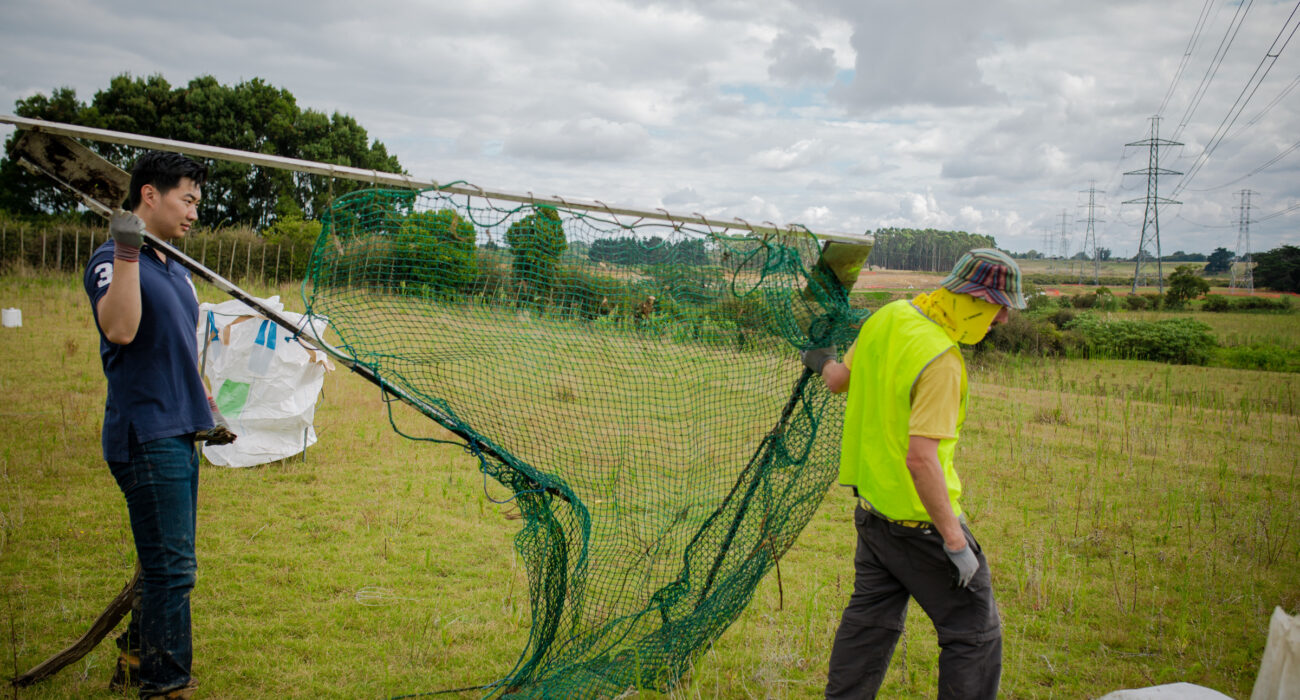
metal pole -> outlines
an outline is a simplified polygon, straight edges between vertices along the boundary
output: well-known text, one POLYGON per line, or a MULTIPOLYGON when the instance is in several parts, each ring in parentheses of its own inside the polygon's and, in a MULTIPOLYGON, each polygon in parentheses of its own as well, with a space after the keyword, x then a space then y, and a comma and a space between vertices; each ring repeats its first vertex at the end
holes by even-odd
POLYGON ((589 202, 554 196, 549 197, 485 190, 475 186, 460 184, 442 185, 434 180, 423 180, 406 175, 363 169, 192 143, 7 115, 0 115, 0 123, 13 124, 19 128, 124 145, 183 153, 194 156, 224 160, 364 182, 376 185, 413 189, 436 188, 443 192, 530 204, 537 204, 644 219, 648 218, 676 224, 695 224, 714 229, 751 231, 756 234, 814 235, 819 239, 861 244, 873 242, 873 236, 866 234, 830 233, 814 233, 801 224, 774 225, 770 222, 751 224, 738 218, 728 221, 708 218, 700 215, 684 216, 672 214, 664 210, 643 210, 609 206, 597 200, 589 202))

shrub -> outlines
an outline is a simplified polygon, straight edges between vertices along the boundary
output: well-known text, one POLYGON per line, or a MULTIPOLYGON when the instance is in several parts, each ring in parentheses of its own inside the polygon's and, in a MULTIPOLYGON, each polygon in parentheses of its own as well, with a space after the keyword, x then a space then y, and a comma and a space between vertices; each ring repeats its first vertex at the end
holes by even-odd
POLYGON ((1247 346, 1239 346, 1220 348, 1216 354, 1215 364, 1232 368, 1284 372, 1300 372, 1300 349, 1286 349, 1270 344, 1255 344, 1247 346))
POLYGON ((553 283, 559 259, 568 246, 560 215, 554 207, 536 205, 532 213, 511 224, 506 232, 505 237, 513 257, 512 272, 516 281, 521 287, 521 294, 537 297, 545 296, 553 283))
POLYGON ((1230 310, 1233 305, 1230 299, 1221 295, 1207 295, 1204 300, 1202 310, 1209 312, 1222 312, 1230 310))
POLYGON ((1094 308, 1097 304, 1098 296, 1094 294, 1083 294, 1071 297, 1071 306, 1080 309, 1089 309, 1094 308))
POLYGON ((1281 297, 1276 299, 1259 296, 1247 296, 1234 299, 1232 305, 1234 310, 1251 311, 1290 311, 1292 307, 1290 299, 1286 297, 1281 297))
POLYGON ((1053 308, 1057 305, 1051 296, 1041 293, 1035 293, 1032 295, 1026 294, 1027 303, 1026 312, 1038 312, 1053 308))
POLYGON ((476 234, 474 226, 452 209, 417 213, 406 217, 399 234, 403 267, 409 271, 405 276, 436 294, 443 295, 472 288, 477 274, 476 234))
POLYGON ((1056 328, 1064 330, 1076 317, 1076 313, 1068 309, 1061 309, 1047 317, 1047 320, 1057 327, 1056 328))
POLYGON ((1109 288, 1103 286, 1098 288, 1094 291, 1095 301, 1094 307, 1106 311, 1114 311, 1118 309, 1119 303, 1109 288))
POLYGON ((1186 318, 1169 319, 1151 322, 1126 320, 1103 321, 1093 316, 1085 315, 1077 318, 1070 327, 1083 335, 1090 355, 1110 358, 1149 360, 1179 364, 1207 364, 1217 343, 1208 324, 1186 318))
POLYGON ((1148 305, 1148 300, 1142 296, 1134 294, 1129 294, 1124 297, 1126 306, 1130 310, 1138 311, 1146 309, 1148 305))
POLYGON ((986 336, 976 347, 976 352, 982 352, 990 349, 1009 354, 1061 355, 1066 346, 1064 335, 1050 320, 1013 312, 1005 323, 993 327, 986 336))
POLYGON ((1146 299, 1147 299, 1149 308, 1152 310, 1159 310, 1164 306, 1165 298, 1161 293, 1148 293, 1141 296, 1146 299))

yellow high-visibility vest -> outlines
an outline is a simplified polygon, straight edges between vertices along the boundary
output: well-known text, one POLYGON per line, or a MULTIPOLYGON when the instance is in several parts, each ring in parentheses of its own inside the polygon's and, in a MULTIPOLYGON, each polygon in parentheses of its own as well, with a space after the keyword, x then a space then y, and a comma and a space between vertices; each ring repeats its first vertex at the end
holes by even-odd
MULTIPOLYGON (((880 513, 894 520, 932 521, 921 502, 906 465, 912 388, 926 367, 957 345, 944 330, 907 300, 892 302, 870 316, 859 332, 853 356, 840 459, 839 483, 853 487, 880 513)), ((940 440, 938 452, 954 514, 960 515, 961 483, 952 463, 957 437, 940 440)), ((967 391, 963 390, 959 402, 957 433, 958 437, 966 415, 967 391)), ((962 387, 966 386, 964 361, 962 364, 962 387)))

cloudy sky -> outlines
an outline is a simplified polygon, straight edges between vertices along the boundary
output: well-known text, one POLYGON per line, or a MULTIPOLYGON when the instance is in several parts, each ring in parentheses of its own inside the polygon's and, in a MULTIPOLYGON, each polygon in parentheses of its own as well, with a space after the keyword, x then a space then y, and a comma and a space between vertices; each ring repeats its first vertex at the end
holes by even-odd
POLYGON ((1089 188, 1093 187, 1098 244, 1132 256, 1142 227, 1146 194, 1147 177, 1123 173, 1149 167, 1149 148, 1124 145, 1151 138, 1152 116, 1160 115, 1159 137, 1184 143, 1160 149, 1160 168, 1186 173, 1159 178, 1159 195, 1180 201, 1160 210, 1162 251, 1236 248, 1242 191, 1249 188, 1252 250, 1300 243, 1300 138, 1300 40, 1288 44, 1300 22, 1296 0, 991 0, 804 0, 482 0, 148 3, 131 0, 5 0, 0 5, 0 113, 12 113, 14 100, 68 85, 87 101, 116 74, 161 74, 175 86, 207 73, 230 85, 255 76, 293 93, 302 107, 352 114, 416 176, 442 181, 463 180, 493 190, 592 199, 637 208, 807 225, 815 231, 858 232, 889 226, 952 229, 993 235, 1004 249, 1059 251, 1063 223, 1071 255, 1083 245, 1089 188))

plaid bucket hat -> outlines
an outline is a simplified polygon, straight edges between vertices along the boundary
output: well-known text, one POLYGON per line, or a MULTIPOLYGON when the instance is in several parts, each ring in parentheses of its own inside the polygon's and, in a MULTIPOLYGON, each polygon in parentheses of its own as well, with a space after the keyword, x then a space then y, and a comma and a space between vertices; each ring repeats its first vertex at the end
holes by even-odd
POLYGON ((1021 272, 1017 263, 1003 252, 995 249, 982 248, 969 251, 961 256, 949 275, 942 282, 940 286, 952 292, 969 294, 1003 306, 1019 309, 1026 309, 1026 302, 1022 292, 1021 272))

